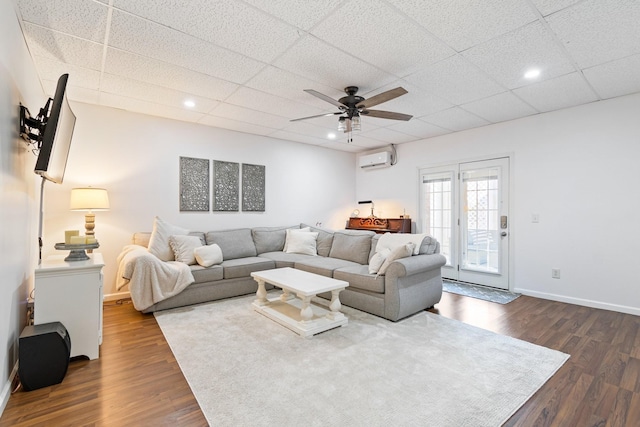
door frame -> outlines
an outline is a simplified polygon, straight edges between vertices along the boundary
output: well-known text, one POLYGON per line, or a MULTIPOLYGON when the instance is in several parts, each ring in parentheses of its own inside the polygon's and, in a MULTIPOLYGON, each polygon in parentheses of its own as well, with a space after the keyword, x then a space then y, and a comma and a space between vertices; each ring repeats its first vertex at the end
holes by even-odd
POLYGON ((516 288, 515 283, 515 252, 517 236, 516 218, 514 209, 515 203, 515 191, 516 183, 515 178, 516 160, 514 152, 507 152, 492 155, 461 158, 452 158, 451 160, 434 163, 425 164, 417 166, 415 174, 416 192, 416 202, 418 218, 415 223, 416 227, 416 233, 422 233, 426 232, 422 228, 421 205, 422 201, 421 188, 422 190, 421 175, 425 169, 434 168, 441 168, 447 166, 465 163, 484 161, 502 158, 508 158, 509 162, 509 183, 508 196, 509 226, 508 230, 510 239, 508 247, 508 291, 512 292, 516 288))

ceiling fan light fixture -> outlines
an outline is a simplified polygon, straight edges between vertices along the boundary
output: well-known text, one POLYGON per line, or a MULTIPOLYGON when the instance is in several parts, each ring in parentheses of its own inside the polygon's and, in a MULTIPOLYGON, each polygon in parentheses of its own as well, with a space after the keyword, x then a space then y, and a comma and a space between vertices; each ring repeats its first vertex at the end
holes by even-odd
POLYGON ((351 121, 352 123, 352 130, 355 131, 360 131, 361 129, 361 119, 359 115, 357 116, 352 117, 351 121))
POLYGON ((341 132, 345 132, 346 130, 346 119, 345 117, 341 117, 339 118, 338 127, 338 131, 341 132))

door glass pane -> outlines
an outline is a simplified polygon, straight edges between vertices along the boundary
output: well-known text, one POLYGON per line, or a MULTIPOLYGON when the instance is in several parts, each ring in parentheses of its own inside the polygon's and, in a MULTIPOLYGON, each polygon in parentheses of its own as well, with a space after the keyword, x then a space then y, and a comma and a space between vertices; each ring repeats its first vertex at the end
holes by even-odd
POLYGON ((500 239, 499 218, 499 197, 498 190, 499 168, 487 168, 477 170, 463 171, 462 176, 462 190, 464 195, 462 199, 467 202, 462 211, 463 239, 462 268, 492 273, 500 273, 499 252, 500 239))
POLYGON ((423 199, 426 205, 423 209, 425 213, 425 218, 424 222, 425 226, 424 232, 437 239, 440 244, 440 253, 446 257, 447 261, 447 265, 451 265, 452 261, 452 217, 453 213, 452 208, 452 184, 453 174, 450 172, 423 175, 422 183, 423 199))

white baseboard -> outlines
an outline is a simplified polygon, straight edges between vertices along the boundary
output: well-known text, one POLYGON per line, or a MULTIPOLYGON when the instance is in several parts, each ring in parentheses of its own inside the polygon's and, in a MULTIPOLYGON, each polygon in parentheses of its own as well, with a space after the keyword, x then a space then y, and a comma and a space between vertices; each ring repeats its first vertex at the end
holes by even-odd
POLYGON ((540 292, 526 289, 516 288, 514 292, 533 297, 572 304, 612 311, 635 315, 640 316, 640 308, 620 305, 607 303, 579 298, 569 297, 562 295, 540 292))
POLYGON ((11 372, 7 381, 3 387, 0 396, 0 417, 1 417, 11 395, 12 388, 12 384, 18 370, 18 362, 16 362, 11 372))
POLYGON ((114 301, 122 299, 126 299, 130 298, 130 292, 118 292, 120 293, 106 294, 104 295, 103 300, 105 302, 114 301))

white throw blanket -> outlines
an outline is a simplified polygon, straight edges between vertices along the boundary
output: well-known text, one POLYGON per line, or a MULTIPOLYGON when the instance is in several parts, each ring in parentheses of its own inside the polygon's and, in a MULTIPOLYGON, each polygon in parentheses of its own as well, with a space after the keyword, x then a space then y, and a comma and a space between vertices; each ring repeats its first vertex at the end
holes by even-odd
POLYGON ((162 261, 154 255, 150 254, 146 248, 136 245, 126 245, 117 259, 118 269, 115 289, 119 290, 128 284, 133 303, 135 308, 140 311, 144 310, 156 303, 178 294, 190 284, 194 282, 194 278, 188 265, 173 261, 166 262, 162 261))
POLYGON ((384 248, 391 250, 408 243, 413 243, 416 244, 412 255, 418 255, 422 241, 429 234, 416 234, 400 233, 394 234, 390 233, 386 233, 381 235, 376 246, 376 253, 381 252, 384 248))

